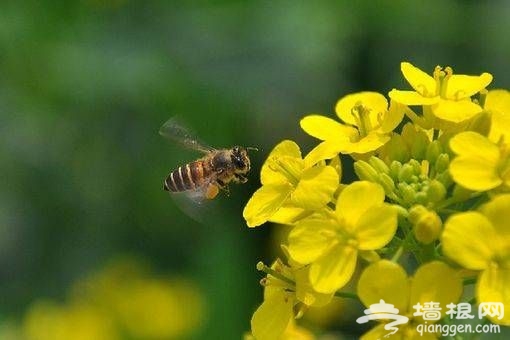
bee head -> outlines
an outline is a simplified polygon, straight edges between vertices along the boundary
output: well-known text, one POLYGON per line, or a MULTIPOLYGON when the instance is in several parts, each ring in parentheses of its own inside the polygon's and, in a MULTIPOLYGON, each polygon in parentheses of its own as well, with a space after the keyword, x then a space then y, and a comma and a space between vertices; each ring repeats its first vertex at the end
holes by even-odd
POLYGON ((236 146, 232 148, 231 160, 235 167, 236 171, 237 172, 241 173, 245 173, 249 171, 250 169, 250 160, 248 156, 247 151, 244 147, 236 146))

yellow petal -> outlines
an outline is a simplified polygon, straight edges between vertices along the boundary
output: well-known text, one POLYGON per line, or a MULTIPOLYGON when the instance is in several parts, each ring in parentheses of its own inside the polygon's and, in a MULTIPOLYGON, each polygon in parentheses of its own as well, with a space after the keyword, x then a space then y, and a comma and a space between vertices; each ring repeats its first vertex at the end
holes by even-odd
MULTIPOLYGON (((419 302, 422 305, 429 302, 439 302, 439 306, 442 307, 442 316, 445 316, 444 312, 446 311, 445 306, 450 303, 455 303, 459 300, 462 293, 463 286, 459 273, 451 268, 445 263, 438 261, 432 261, 419 267, 412 279, 409 311, 416 311, 411 307, 419 302)), ((415 316, 419 321, 424 320, 419 316, 415 316)))
POLYGON ((403 118, 405 113, 408 109, 407 106, 392 100, 388 112, 384 116, 380 129, 380 132, 384 133, 388 133, 393 131, 401 122, 403 118))
POLYGON ((461 133, 453 137, 450 141, 450 149, 459 155, 450 163, 449 170, 454 181, 469 189, 483 191, 492 189, 500 185, 502 181, 497 171, 497 166, 499 159, 499 148, 493 144, 485 137, 477 133, 469 131, 461 133))
POLYGON ((451 259, 455 261, 465 268, 473 270, 481 270, 487 267, 494 254, 493 246, 498 237, 495 233, 494 229, 489 220, 484 216, 477 212, 467 212, 455 214, 446 221, 442 237, 442 245, 444 254, 451 259))
POLYGON ((299 269, 294 272, 294 276, 296 281, 296 298, 303 303, 308 306, 312 306, 317 307, 324 306, 330 302, 333 296, 332 294, 325 294, 316 292, 313 288, 310 282, 309 277, 309 273, 310 267, 308 266, 299 269))
POLYGON ((491 266, 481 274, 476 288, 477 300, 478 303, 484 303, 499 302, 503 303, 504 309, 504 316, 500 319, 496 316, 488 316, 489 320, 495 323, 510 326, 510 313, 508 312, 510 309, 510 269, 506 268, 499 268, 495 266, 491 266))
POLYGON ((351 125, 358 126, 359 121, 353 115, 352 111, 354 107, 361 104, 367 109, 369 110, 369 116, 372 127, 379 126, 378 117, 383 115, 387 111, 388 103, 386 99, 382 94, 375 92, 360 92, 345 96, 338 101, 336 105, 335 110, 339 118, 346 123, 351 125))
POLYGON ((353 274, 356 265, 357 255, 357 250, 351 247, 338 244, 325 255, 321 257, 311 264, 310 271, 310 282, 316 291, 322 293, 332 293, 341 288, 349 281, 353 274))
POLYGON ((335 235, 335 226, 327 220, 311 217, 301 221, 293 228, 289 234, 288 239, 289 244, 287 248, 289 254, 292 259, 298 263, 303 264, 307 264, 312 262, 330 250, 336 240, 335 235))
POLYGON ((429 97, 433 96, 437 93, 436 88, 436 83, 433 77, 432 77, 418 68, 414 66, 408 62, 401 62, 401 69, 402 73, 405 78, 413 88, 414 90, 424 96, 429 97))
POLYGON ((354 233, 358 242, 358 249, 363 250, 375 250, 381 248, 391 241, 397 229, 397 210, 389 204, 381 204, 377 206, 374 206, 363 214, 359 219, 354 233))
POLYGON ((332 140, 327 140, 320 143, 315 148, 310 151, 304 159, 305 167, 306 168, 310 167, 323 160, 331 159, 338 155, 344 148, 345 143, 339 143, 332 140))
POLYGON ((437 103, 441 100, 439 96, 427 97, 422 96, 421 94, 413 91, 403 91, 394 89, 389 92, 389 97, 396 102, 407 105, 411 106, 416 105, 432 105, 437 103))
POLYGON ((447 82, 446 97, 449 99, 458 100, 472 96, 489 85, 493 78, 491 74, 487 73, 484 73, 479 76, 459 75, 453 75, 448 78, 447 82))
POLYGON ((368 181, 358 181, 349 185, 341 192, 337 201, 336 209, 336 213, 339 219, 344 221, 353 228, 357 225, 359 218, 367 211, 372 208, 381 204, 384 200, 385 196, 383 188, 379 185, 368 181))
POLYGON ((390 137, 387 135, 380 134, 375 131, 372 131, 366 136, 356 142, 351 142, 344 145, 342 153, 351 154, 353 153, 358 154, 365 154, 376 150, 385 144, 390 140, 390 137))
POLYGON ((255 227, 264 223, 275 214, 276 211, 280 208, 290 195, 292 188, 290 185, 282 184, 284 185, 264 185, 255 192, 246 205, 243 211, 243 216, 249 227, 255 227))
POLYGON ((450 100, 441 100, 436 104, 432 106, 432 111, 435 116, 441 119, 452 122, 457 123, 464 121, 471 118, 482 111, 482 109, 479 105, 474 103, 469 99, 456 101, 450 100))
POLYGON ((273 294, 270 299, 264 301, 255 312, 251 320, 252 333, 257 340, 271 340, 278 339, 285 330, 293 315, 293 300, 283 291, 279 294, 273 294))
POLYGON ((334 193, 338 187, 339 183, 339 179, 338 174, 334 168, 330 166, 316 166, 305 170, 295 190, 291 194, 291 200, 295 205, 304 209, 312 210, 316 210, 321 208, 329 202, 330 202, 334 193))
POLYGON ((357 290, 358 296, 365 306, 368 307, 372 304, 378 303, 382 299, 387 303, 393 304, 400 312, 399 314, 404 315, 406 314, 409 302, 410 287, 406 272, 401 266, 393 262, 386 260, 381 260, 370 265, 364 270, 359 279, 357 290))
POLYGON ((278 170, 273 163, 274 159, 279 159, 282 157, 287 157, 288 160, 293 158, 297 161, 301 160, 301 152, 299 146, 294 142, 290 140, 285 140, 275 146, 268 156, 266 161, 262 167, 261 172, 261 183, 265 185, 266 184, 281 184, 287 182, 287 178, 280 172, 278 170))
POLYGON ((290 225, 311 214, 310 212, 298 207, 291 205, 284 205, 278 209, 268 220, 269 221, 275 223, 282 224, 286 224, 290 225))
POLYGON ((501 136, 504 136, 506 142, 510 141, 510 91, 504 90, 490 90, 487 95, 484 108, 491 112, 492 120, 491 128, 489 136, 489 139, 494 142, 498 142, 501 136))
POLYGON ((480 208, 481 212, 489 219, 495 231, 498 236, 498 244, 502 251, 510 245, 510 228, 508 228, 508 221, 510 217, 510 194, 502 194, 492 198, 492 200, 484 205, 480 208))
POLYGON ((339 140, 344 139, 348 140, 357 133, 355 129, 349 126, 341 124, 337 121, 327 117, 319 115, 310 115, 305 117, 300 121, 300 125, 303 130, 308 134, 312 136, 321 140, 339 140))

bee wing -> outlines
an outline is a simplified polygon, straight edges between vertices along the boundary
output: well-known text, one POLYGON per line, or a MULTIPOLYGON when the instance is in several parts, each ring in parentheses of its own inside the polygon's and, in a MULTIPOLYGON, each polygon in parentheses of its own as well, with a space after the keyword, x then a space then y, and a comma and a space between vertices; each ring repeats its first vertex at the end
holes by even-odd
POLYGON ((181 192, 170 192, 171 197, 179 209, 194 220, 205 225, 209 218, 215 214, 217 214, 219 210, 217 206, 218 204, 217 200, 213 199, 207 199, 206 197, 207 189, 210 183, 210 181, 195 189, 181 192))
POLYGON ((185 147, 202 152, 203 153, 208 153, 215 150, 215 149, 203 143, 182 124, 176 117, 172 117, 163 124, 159 131, 160 135, 185 147))

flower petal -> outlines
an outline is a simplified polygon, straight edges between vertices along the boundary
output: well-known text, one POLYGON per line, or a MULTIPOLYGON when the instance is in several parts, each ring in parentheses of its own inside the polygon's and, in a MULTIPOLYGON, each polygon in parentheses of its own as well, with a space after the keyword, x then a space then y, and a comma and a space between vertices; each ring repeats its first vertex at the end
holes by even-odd
POLYGON ((487 316, 493 323, 510 326, 510 313, 507 312, 510 310, 510 269, 506 268, 499 268, 495 266, 491 266, 481 274, 476 288, 477 299, 478 303, 483 303, 485 302, 490 303, 499 302, 503 303, 504 309, 504 315, 501 320, 496 317, 487 316))
POLYGON ((284 140, 273 148, 273 149, 268 156, 266 161, 262 167, 260 176, 261 178, 261 182, 263 185, 270 184, 280 184, 288 182, 287 178, 282 173, 278 171, 278 168, 274 166, 273 161, 275 159, 280 159, 281 157, 285 157, 288 159, 296 158, 296 161, 301 160, 301 152, 299 146, 294 142, 290 140, 284 140))
POLYGON ((382 94, 375 92, 370 92, 361 92, 352 94, 345 96, 338 101, 336 105, 335 110, 339 118, 344 122, 351 125, 358 126, 359 121, 352 115, 352 109, 356 106, 360 104, 370 111, 369 116, 372 127, 375 127, 379 125, 378 117, 383 115, 387 111, 388 105, 387 99, 382 94))
POLYGON ((487 95, 484 108, 490 111, 492 115, 492 121, 489 139, 494 142, 498 142, 501 136, 504 136, 506 142, 510 141, 510 91, 504 90, 490 90, 487 95))
POLYGON ((411 106, 416 105, 432 105, 437 103, 441 100, 439 96, 429 97, 425 97, 418 93, 413 91, 405 91, 393 89, 388 94, 390 98, 396 102, 407 105, 411 106))
POLYGON ((285 330, 293 315, 293 299, 291 298, 283 291, 279 294, 273 294, 269 299, 264 301, 255 312, 251 320, 251 327, 254 337, 258 340, 271 340, 278 339, 285 330))
POLYGON ((316 292, 313 288, 310 282, 309 278, 309 274, 310 266, 306 267, 302 267, 294 272, 294 276, 296 281, 296 298, 303 303, 308 306, 313 306, 318 307, 323 306, 329 303, 334 295, 330 294, 325 294, 316 292))
POLYGON ((310 115, 301 119, 300 124, 301 128, 308 134, 312 136, 321 140, 340 140, 344 139, 348 140, 357 134, 356 129, 346 125, 341 124, 337 121, 327 117, 319 115, 310 115))
POLYGON ((339 185, 339 178, 338 174, 334 168, 330 166, 317 166, 315 167, 309 168, 304 171, 296 188, 291 194, 291 200, 295 205, 304 209, 313 210, 319 209, 331 201, 332 197, 339 185))
POLYGON ((401 62, 401 71, 403 75, 416 92, 417 92, 424 96, 429 97, 436 95, 436 83, 434 78, 408 62, 401 62))
POLYGON ((332 293, 341 288, 350 280, 356 267, 357 253, 357 249, 340 244, 333 248, 325 255, 321 257, 311 264, 310 271, 310 282, 316 291, 322 293, 332 293))
POLYGON ((374 151, 385 144, 390 140, 390 137, 387 135, 380 134, 375 131, 372 131, 366 136, 355 142, 346 143, 343 149, 342 153, 350 154, 353 153, 359 154, 363 154, 374 151))
POLYGON ((381 299, 388 303, 392 304, 399 310, 401 315, 405 315, 409 304, 410 285, 405 270, 399 265, 393 262, 386 260, 380 260, 368 266, 361 274, 357 287, 357 292, 360 299, 367 308, 372 304, 378 303, 381 299))
POLYGON ((510 246, 510 228, 508 228, 508 221, 510 214, 510 194, 502 194, 492 198, 492 200, 484 205, 480 208, 481 212, 489 219, 495 231, 498 236, 498 244, 500 244, 502 248, 510 246))
POLYGON ((383 188, 379 185, 368 181, 358 181, 349 185, 341 192, 337 201, 336 209, 336 213, 339 219, 344 221, 353 228, 357 225, 359 218, 367 211, 372 208, 381 204, 384 200, 385 196, 383 188))
POLYGON ((380 132, 384 133, 388 133, 393 131, 401 122, 405 114, 406 110, 408 110, 407 106, 392 100, 388 112, 384 116, 382 123, 380 127, 380 132))
POLYGON ((450 140, 450 149, 459 155, 450 163, 449 170, 454 181, 469 189, 482 191, 491 189, 500 185, 502 181, 497 172, 497 166, 499 159, 499 148, 490 142, 486 137, 474 132, 469 131, 460 133, 450 140))
POLYGON ((374 206, 360 217, 354 231, 356 238, 359 242, 358 249, 363 250, 373 250, 381 248, 391 241, 397 229, 397 210, 391 205, 382 203, 378 206, 374 206))
MULTIPOLYGON (((438 261, 432 261, 419 267, 412 279, 409 310, 413 310, 412 306, 418 303, 422 305, 431 301, 438 302, 440 306, 444 306, 450 303, 456 303, 460 298, 462 293, 463 287, 459 272, 454 270, 445 263, 438 261)), ((442 312, 443 317, 446 309, 443 307, 442 312)), ((414 316, 420 321, 424 319, 414 316)))
POLYGON ((493 246, 498 237, 495 233, 494 229, 489 220, 483 215, 478 212, 466 212, 456 214, 452 216, 446 221, 442 237, 442 245, 444 254, 458 263, 465 268, 473 270, 481 270, 487 268, 489 262, 492 258, 494 254, 493 246))
POLYGON ((478 104, 474 103, 469 99, 456 101, 450 100, 441 100, 436 104, 432 106, 432 111, 435 116, 442 119, 456 123, 464 121, 471 118, 482 111, 482 108, 478 104))
POLYGON ((243 211, 243 216, 249 227, 255 227, 264 223, 273 216, 278 209, 282 206, 289 196, 293 188, 287 184, 281 185, 264 185, 255 192, 246 205, 243 211))
POLYGON ((311 263, 324 254, 334 245, 335 239, 335 227, 330 221, 314 217, 310 217, 299 222, 290 232, 288 238, 288 245, 287 249, 291 258, 298 263, 305 264, 311 263))
POLYGON ((315 148, 310 151, 304 159, 305 167, 306 168, 310 167, 314 165, 323 160, 331 159, 338 155, 345 147, 343 146, 349 142, 344 143, 340 143, 330 140, 326 140, 317 145, 315 148))
POLYGON ((493 78, 491 74, 487 73, 484 73, 479 76, 461 75, 453 75, 447 79, 447 83, 446 96, 448 99, 459 100, 463 98, 467 98, 472 96, 488 86, 491 82, 493 78))

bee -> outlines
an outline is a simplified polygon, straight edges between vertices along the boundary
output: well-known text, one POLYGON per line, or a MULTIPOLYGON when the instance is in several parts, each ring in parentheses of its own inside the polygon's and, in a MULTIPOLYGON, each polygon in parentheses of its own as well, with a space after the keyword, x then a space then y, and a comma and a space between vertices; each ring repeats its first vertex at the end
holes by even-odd
POLYGON ((216 149, 208 146, 201 142, 190 134, 188 130, 178 123, 175 118, 171 118, 162 126, 159 132, 161 135, 181 144, 186 147, 200 152, 205 155, 201 158, 181 166, 171 172, 164 181, 163 186, 164 190, 173 193, 185 192, 194 200, 211 199, 215 198, 221 189, 228 192, 228 185, 230 182, 239 183, 246 183, 248 179, 246 177, 250 169, 250 159, 248 155, 248 150, 257 148, 235 146, 227 149, 216 149))

